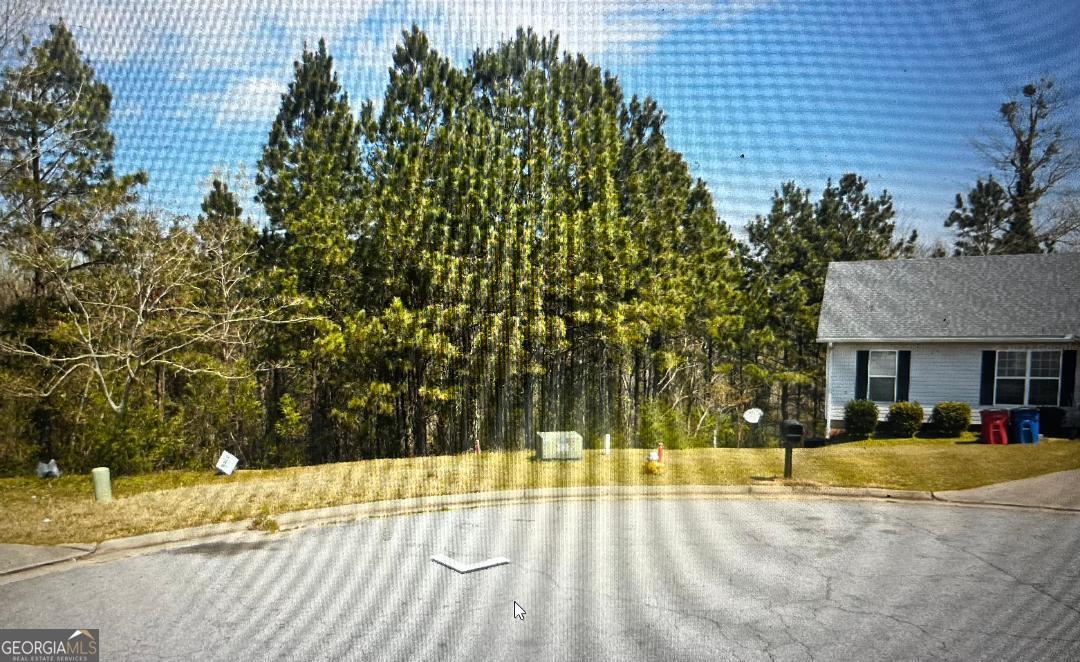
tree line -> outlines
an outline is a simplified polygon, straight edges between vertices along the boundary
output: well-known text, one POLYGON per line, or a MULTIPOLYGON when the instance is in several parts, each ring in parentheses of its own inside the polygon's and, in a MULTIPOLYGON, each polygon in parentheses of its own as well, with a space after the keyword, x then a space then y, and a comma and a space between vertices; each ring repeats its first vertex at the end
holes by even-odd
MULTIPOLYGON (((194 220, 138 204, 147 173, 115 173, 109 120, 111 97, 61 21, 37 44, 24 43, 4 72, 0 100, 0 169, 2 278, 0 352, 0 472, 26 472, 36 459, 54 457, 73 471, 104 463, 121 472, 207 465, 224 448, 249 467, 530 447, 539 430, 578 429, 592 445, 609 433, 620 446, 762 444, 738 417, 750 405, 767 410, 766 426, 791 415, 822 427, 823 356, 813 339, 828 261, 911 257, 923 250, 915 233, 898 233, 892 199, 852 172, 827 183, 818 197, 788 181, 775 193, 770 211, 750 222, 745 244, 718 218, 710 192, 665 137, 666 115, 654 99, 625 96, 615 75, 560 49, 557 38, 522 30, 494 48, 475 51, 462 68, 435 50, 417 27, 402 34, 381 102, 351 103, 324 42, 302 52, 269 133, 252 183, 268 222, 257 227, 225 179, 214 179, 194 220)), ((1033 139, 1015 138, 1013 149, 1033 148, 1013 179, 981 181, 949 217, 960 252, 1038 251, 1068 240, 1069 231, 1040 236, 1031 223, 1040 198, 1063 179, 1050 172, 1072 153, 1039 133, 1055 108, 1026 124, 1030 107, 1038 114, 1053 83, 1044 79, 1001 115, 1033 139)))

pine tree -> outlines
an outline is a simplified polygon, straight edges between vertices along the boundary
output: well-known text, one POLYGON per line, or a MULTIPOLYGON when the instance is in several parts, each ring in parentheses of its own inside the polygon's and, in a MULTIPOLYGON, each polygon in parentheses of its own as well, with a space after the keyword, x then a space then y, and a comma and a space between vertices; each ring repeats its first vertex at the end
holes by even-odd
MULTIPOLYGON (((145 172, 116 177, 112 166, 114 138, 108 128, 112 94, 80 53, 72 35, 62 20, 50 27, 49 35, 37 45, 23 48, 16 56, 18 63, 4 70, 0 93, 0 245, 17 264, 28 265, 29 291, 16 290, 19 306, 10 317, 12 333, 30 329, 33 342, 44 346, 57 310, 55 279, 46 276, 55 261, 67 269, 82 269, 103 264, 113 256, 118 233, 124 232, 128 216, 116 213, 135 200, 134 187, 147 181, 145 172)), ((35 402, 31 415, 44 454, 52 455, 60 407, 51 394, 35 402)))
POLYGON ((316 324, 288 327, 269 340, 265 359, 279 366, 270 372, 268 428, 276 437, 280 419, 286 414, 300 416, 306 423, 310 459, 323 461, 341 456, 342 440, 333 421, 335 364, 340 359, 335 338, 346 315, 352 310, 354 285, 347 268, 358 250, 353 239, 360 227, 358 210, 364 181, 358 168, 361 130, 338 80, 323 39, 315 51, 305 49, 299 61, 294 62, 294 78, 283 97, 258 166, 256 200, 263 204, 270 222, 262 239, 262 260, 279 295, 303 297, 307 313, 322 320, 316 324), (284 411, 281 404, 286 396, 303 411, 284 411), (305 378, 289 382, 289 375, 298 376, 297 364, 306 364, 305 378), (286 371, 280 365, 292 363, 294 370, 286 371))
MULTIPOLYGON (((108 128, 111 94, 105 83, 98 80, 92 67, 83 59, 69 30, 61 20, 50 28, 49 36, 23 54, 21 65, 4 71, 0 99, 0 193, 3 197, 2 228, 4 242, 38 251, 81 252, 89 257, 102 250, 110 213, 134 199, 132 189, 148 179, 142 172, 116 178, 112 165, 114 138, 108 128)), ((41 270, 33 271, 30 297, 38 302, 47 293, 41 270)))
POLYGON ((305 195, 305 175, 300 162, 305 153, 317 153, 323 158, 332 159, 332 168, 336 168, 345 187, 353 183, 358 161, 358 128, 349 108, 348 96, 342 91, 324 40, 320 39, 316 51, 305 49, 299 61, 294 62, 294 77, 282 99, 258 165, 256 176, 257 193, 256 200, 264 205, 273 231, 281 230, 287 214, 295 210, 305 195))
POLYGON ((780 386, 780 415, 786 417, 805 410, 815 423, 820 422, 824 376, 822 351, 815 338, 817 319, 824 291, 825 276, 829 262, 910 257, 917 243, 917 233, 897 238, 891 197, 886 190, 875 198, 868 193, 866 180, 853 173, 847 173, 835 185, 830 179, 817 203, 811 204, 810 193, 790 182, 774 195, 772 210, 767 217, 759 217, 747 227, 753 254, 751 291, 769 301, 769 306, 752 308, 758 317, 757 326, 774 330, 771 349, 762 357, 767 371, 780 386), (808 390, 804 399, 804 385, 808 390))
MULTIPOLYGON (((270 255, 315 303, 334 292, 335 306, 322 308, 327 327, 312 338, 316 351, 305 351, 305 341, 277 344, 286 355, 318 361, 323 383, 332 369, 335 389, 329 413, 352 456, 413 455, 532 444, 535 429, 576 428, 594 438, 607 430, 632 441, 638 424, 628 410, 663 397, 688 428, 713 401, 696 392, 715 383, 714 367, 735 344, 739 281, 732 238, 716 217, 708 191, 662 137, 662 112, 652 100, 628 112, 616 79, 579 56, 559 55, 557 40, 522 30, 495 48, 476 52, 463 70, 455 67, 415 27, 401 36, 377 118, 370 103, 362 109, 355 206, 344 207, 345 190, 331 188, 326 171, 306 185, 324 195, 303 197, 278 225, 290 236, 270 255), (335 209, 349 231, 329 233, 325 210, 335 209), (630 382, 644 386, 628 406, 630 382), (320 238, 299 253, 308 236, 320 238)), ((287 161, 298 172, 318 168, 326 142, 312 139, 310 154, 299 151, 287 161)), ((315 416, 294 397, 286 403, 300 418, 315 416)), ((281 208, 292 195, 285 186, 281 208)))
POLYGON ((238 219, 242 217, 243 210, 236 195, 230 191, 227 184, 219 179, 213 179, 211 189, 201 204, 201 209, 203 213, 203 218, 229 218, 238 219))
POLYGON ((990 255, 1002 251, 1004 237, 1009 228, 1011 215, 1007 192, 991 175, 986 181, 978 180, 975 187, 968 193, 966 205, 961 194, 957 193, 955 208, 950 214, 945 223, 945 227, 954 228, 957 235, 954 248, 955 255, 990 255))

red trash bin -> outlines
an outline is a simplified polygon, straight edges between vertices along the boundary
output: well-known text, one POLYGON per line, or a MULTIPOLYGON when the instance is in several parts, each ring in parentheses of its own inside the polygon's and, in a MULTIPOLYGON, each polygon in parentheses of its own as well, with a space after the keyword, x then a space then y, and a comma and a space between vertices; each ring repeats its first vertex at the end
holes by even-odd
POLYGON ((1002 410, 983 410, 980 412, 981 422, 981 437, 984 442, 990 444, 1008 444, 1008 439, 1007 425, 1009 416, 1008 411, 1002 410))

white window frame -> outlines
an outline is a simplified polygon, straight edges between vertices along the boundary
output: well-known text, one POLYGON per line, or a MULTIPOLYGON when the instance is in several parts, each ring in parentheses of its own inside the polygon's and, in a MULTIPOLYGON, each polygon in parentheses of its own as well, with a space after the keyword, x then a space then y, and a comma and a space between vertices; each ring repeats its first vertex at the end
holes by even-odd
POLYGON ((1062 377, 1064 353, 1060 350, 1050 349, 1010 349, 1002 350, 998 349, 995 354, 994 383, 994 406, 1011 407, 1044 406, 1057 406, 1061 399, 1062 377), (1032 352, 1056 352, 1058 356, 1058 374, 1057 378, 1032 376, 1032 363, 1031 356, 1032 352), (1049 380, 1053 379, 1057 381, 1057 392, 1052 405, 1030 405, 1030 387, 1032 379, 1037 380, 1049 380), (1024 380, 1023 404, 1003 404, 998 401, 998 383, 1001 379, 1012 380, 1024 380), (1023 353, 1025 362, 1024 376, 999 376, 998 371, 1002 353, 1023 353))
POLYGON ((897 394, 899 361, 898 350, 886 350, 869 350, 867 357, 867 370, 866 397, 872 401, 878 403, 895 403, 897 394), (870 380, 873 378, 893 378, 893 391, 891 400, 873 400, 871 397, 870 380), (873 374, 870 367, 873 363, 872 358, 873 353, 892 353, 894 356, 894 370, 892 375, 884 374, 873 374))

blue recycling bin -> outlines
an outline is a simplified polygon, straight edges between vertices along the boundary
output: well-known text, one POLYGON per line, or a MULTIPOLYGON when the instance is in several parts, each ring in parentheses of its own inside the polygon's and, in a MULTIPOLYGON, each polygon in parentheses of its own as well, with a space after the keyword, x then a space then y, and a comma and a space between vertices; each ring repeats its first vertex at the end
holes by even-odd
POLYGON ((1030 408, 1011 409, 1009 430, 1012 443, 1037 443, 1039 439, 1039 431, 1040 417, 1038 409, 1030 408))

